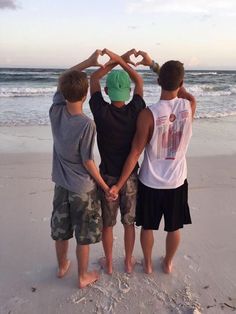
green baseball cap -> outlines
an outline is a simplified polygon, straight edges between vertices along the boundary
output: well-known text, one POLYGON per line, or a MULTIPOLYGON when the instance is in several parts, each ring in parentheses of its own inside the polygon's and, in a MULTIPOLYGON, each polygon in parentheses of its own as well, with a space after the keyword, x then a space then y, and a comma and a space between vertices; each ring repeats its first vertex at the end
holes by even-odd
POLYGON ((125 101, 129 100, 130 96, 130 90, 131 82, 128 73, 123 70, 113 70, 108 74, 106 82, 106 86, 108 89, 108 94, 111 101, 125 101))

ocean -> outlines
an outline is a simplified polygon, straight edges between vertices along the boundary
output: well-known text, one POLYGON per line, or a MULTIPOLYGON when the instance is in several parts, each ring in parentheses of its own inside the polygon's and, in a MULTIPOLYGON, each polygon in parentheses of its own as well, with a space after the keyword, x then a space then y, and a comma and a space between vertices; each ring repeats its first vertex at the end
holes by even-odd
MULTIPOLYGON (((0 68, 0 126, 23 125, 49 125, 48 111, 52 102, 52 97, 56 89, 58 76, 63 72, 63 69, 11 68, 0 68)), ((185 88, 197 98, 197 104, 196 119, 211 119, 213 118, 236 115, 236 71, 186 71, 185 78, 185 88)), ((158 101, 160 94, 160 87, 156 84, 157 76, 148 69, 137 70, 142 76, 144 80, 144 98, 148 106, 158 101)), ((85 113, 92 117, 87 100, 84 106, 85 113)), ((106 85, 103 79, 101 83, 102 88, 106 85)), ((89 69, 87 71, 88 75, 93 71, 89 69)), ((107 97, 104 93, 104 98, 108 101, 107 97)))

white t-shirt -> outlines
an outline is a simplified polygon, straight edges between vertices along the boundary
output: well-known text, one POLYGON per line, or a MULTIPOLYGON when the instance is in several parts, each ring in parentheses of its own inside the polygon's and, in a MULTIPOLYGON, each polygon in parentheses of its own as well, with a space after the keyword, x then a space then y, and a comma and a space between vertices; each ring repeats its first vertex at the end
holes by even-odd
POLYGON ((144 157, 139 174, 140 181, 145 185, 152 188, 165 189, 177 188, 183 184, 187 176, 186 154, 188 146, 192 133, 192 112, 190 103, 188 100, 177 97, 171 100, 160 100, 158 103, 151 106, 149 108, 152 113, 154 121, 154 128, 152 138, 145 148, 144 157))

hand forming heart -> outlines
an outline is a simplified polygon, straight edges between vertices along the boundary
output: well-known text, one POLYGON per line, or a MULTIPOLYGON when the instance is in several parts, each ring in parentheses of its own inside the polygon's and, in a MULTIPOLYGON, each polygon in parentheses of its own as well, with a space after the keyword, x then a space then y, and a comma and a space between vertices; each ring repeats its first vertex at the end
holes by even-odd
POLYGON ((152 64, 152 60, 149 55, 145 52, 140 50, 138 51, 137 52, 134 48, 128 51, 124 54, 120 56, 109 50, 105 48, 105 49, 101 50, 97 49, 91 56, 90 58, 92 59, 94 65, 102 67, 113 64, 114 63, 119 63, 119 60, 121 56, 125 62, 130 64, 134 66, 142 65, 149 66, 152 64), (107 61, 108 57, 110 59, 107 61), (139 57, 141 57, 141 61, 140 59, 139 57))

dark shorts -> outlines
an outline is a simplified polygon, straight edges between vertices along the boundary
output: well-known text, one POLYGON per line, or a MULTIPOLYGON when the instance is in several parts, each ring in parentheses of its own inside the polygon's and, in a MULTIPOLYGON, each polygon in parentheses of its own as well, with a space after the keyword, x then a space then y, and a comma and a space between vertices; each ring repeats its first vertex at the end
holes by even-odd
POLYGON ((53 204, 53 210, 51 220, 51 235, 54 240, 67 240, 73 237, 74 231, 77 243, 82 245, 95 243, 101 240, 102 221, 101 214, 101 210, 97 187, 89 192, 80 195, 76 193, 67 190, 61 186, 55 185, 53 204))
POLYGON ((191 224, 191 220, 189 208, 188 203, 188 183, 186 179, 183 185, 177 188, 173 189, 154 189, 146 186, 139 181, 138 186, 138 195, 136 211, 136 225, 141 226, 145 229, 158 230, 162 215, 164 215, 164 219, 165 223, 164 230, 170 232, 178 230, 179 228, 183 228, 183 224, 191 224))
MULTIPOLYGON (((137 174, 135 173, 130 176, 126 183, 120 191, 117 200, 113 201, 108 201, 105 196, 104 192, 102 192, 101 201, 102 212, 103 224, 104 227, 110 227, 115 225, 118 212, 118 210, 120 207, 121 219, 122 224, 126 225, 130 225, 134 224, 135 220, 135 213, 137 197, 137 182, 138 184, 137 174)), ((105 181, 110 187, 116 183, 119 178, 106 175, 101 175, 105 181)))

